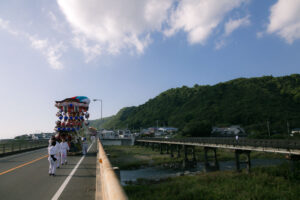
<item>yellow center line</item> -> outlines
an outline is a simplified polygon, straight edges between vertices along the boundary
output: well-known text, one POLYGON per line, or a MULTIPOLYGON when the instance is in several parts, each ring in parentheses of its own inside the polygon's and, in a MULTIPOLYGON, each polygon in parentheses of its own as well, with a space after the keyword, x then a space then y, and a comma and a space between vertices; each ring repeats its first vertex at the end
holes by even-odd
POLYGON ((23 167, 30 164, 42 159, 48 157, 48 155, 44 155, 46 156, 43 156, 31 161, 20 165, 5 171, 0 173, 0 176, 15 170, 19 168, 23 167))

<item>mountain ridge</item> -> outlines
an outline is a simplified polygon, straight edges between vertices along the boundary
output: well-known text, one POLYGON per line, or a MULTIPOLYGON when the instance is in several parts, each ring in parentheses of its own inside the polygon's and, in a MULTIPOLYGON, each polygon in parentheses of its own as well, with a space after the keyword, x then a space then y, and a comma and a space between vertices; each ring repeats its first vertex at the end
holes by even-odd
MULTIPOLYGON (((291 128, 295 127, 300 127, 300 74, 293 74, 291 75, 278 77, 268 76, 249 78, 239 78, 213 85, 198 85, 196 84, 192 87, 183 86, 178 88, 172 88, 163 92, 141 105, 123 108, 115 115, 104 121, 98 128, 125 128, 138 129, 152 126, 156 126, 157 119, 159 126, 172 126, 177 127, 182 131, 183 135, 190 136, 208 136, 212 126, 225 126, 238 124, 246 128, 248 133, 265 135, 267 132, 266 123, 270 123, 272 128, 272 133, 288 134, 286 124, 289 123, 291 128)), ((96 120, 91 124, 95 124, 96 120)))

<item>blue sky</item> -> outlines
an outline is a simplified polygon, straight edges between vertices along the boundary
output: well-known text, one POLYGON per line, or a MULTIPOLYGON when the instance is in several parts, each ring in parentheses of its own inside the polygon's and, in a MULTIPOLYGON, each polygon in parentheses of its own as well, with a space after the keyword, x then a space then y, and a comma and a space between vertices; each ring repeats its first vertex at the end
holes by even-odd
MULTIPOLYGON (((0 138, 10 138, 20 134, 34 133, 38 131, 51 132, 54 127, 56 109, 53 101, 73 96, 82 95, 103 100, 103 116, 111 116, 124 106, 136 106, 144 103, 149 99, 170 88, 176 87, 209 84, 210 85, 240 77, 253 77, 267 75, 279 76, 300 73, 299 61, 300 43, 300 0, 272 0, 268 1, 250 0, 128 0, 56 0, 33 0, 27 1, 9 0, 0 2, 0 67, 1 127, 0 138)), ((100 102, 91 102, 90 111, 92 119, 100 117, 100 102)))

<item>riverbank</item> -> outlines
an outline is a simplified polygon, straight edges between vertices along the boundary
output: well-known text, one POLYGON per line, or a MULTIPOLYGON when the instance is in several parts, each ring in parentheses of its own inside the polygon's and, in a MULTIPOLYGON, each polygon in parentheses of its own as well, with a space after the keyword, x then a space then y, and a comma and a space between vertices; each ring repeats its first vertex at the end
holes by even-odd
POLYGON ((182 158, 170 158, 170 155, 164 154, 161 155, 158 151, 154 151, 150 150, 152 149, 135 146, 104 146, 105 150, 108 155, 109 153, 109 158, 112 165, 120 168, 120 170, 127 170, 136 169, 161 165, 167 163, 175 162, 179 162, 182 158))
MULTIPOLYGON (((106 146, 105 149, 110 156, 110 160, 113 166, 118 166, 121 170, 121 176, 127 176, 128 180, 124 187, 129 199, 134 200, 144 199, 142 200, 160 200, 207 199, 215 200, 222 199, 234 200, 251 199, 297 199, 300 195, 299 189, 300 183, 299 169, 297 175, 291 173, 288 162, 274 166, 264 167, 253 167, 250 174, 245 173, 247 172, 238 173, 234 171, 234 164, 230 165, 232 170, 221 171, 206 173, 197 172, 179 173, 170 172, 171 178, 162 168, 168 168, 172 162, 182 162, 182 158, 171 158, 169 154, 160 154, 159 150, 154 151, 150 148, 135 146, 106 146), (147 177, 147 173, 152 178, 137 178, 139 174, 143 174, 139 177, 147 177), (153 172, 153 170, 161 170, 161 172, 157 171, 153 172), (134 174, 134 178, 129 176, 134 174), (169 178, 161 178, 166 176, 169 178)), ((255 159, 265 159, 265 161, 270 162, 274 159, 285 161, 284 155, 258 152, 251 152, 251 158, 255 166, 255 159)), ((234 163, 234 151, 218 149, 217 153, 222 169, 222 163, 234 163)), ((202 149, 196 148, 196 160, 203 162, 204 155, 202 149)))
MULTIPOLYGON (((141 147, 137 146, 105 146, 105 150, 107 154, 111 157, 109 158, 112 165, 118 167, 122 170, 127 170, 143 168, 147 167, 160 166, 164 166, 168 167, 173 166, 179 166, 173 164, 181 164, 183 157, 177 158, 177 152, 174 152, 174 158, 170 158, 170 154, 165 154, 167 153, 161 154, 157 149, 154 151, 150 148, 141 147)), ((251 159, 284 159, 284 155, 282 154, 269 153, 259 152, 251 152, 251 159)), ((230 150, 218 149, 217 156, 219 161, 225 161, 234 160, 235 158, 234 152, 230 150)), ((196 160, 203 162, 204 156, 203 148, 196 148, 196 160)), ((192 158, 190 152, 189 157, 190 161, 192 158)), ((246 158, 241 157, 242 160, 246 158)), ((183 155, 183 152, 180 153, 183 155)))
POLYGON ((291 173, 287 164, 282 164, 284 165, 269 167, 257 167, 252 170, 251 174, 244 173, 239 173, 232 171, 215 172, 207 173, 203 173, 191 176, 183 176, 157 180, 140 179, 135 183, 124 187, 129 199, 133 200, 137 200, 141 199, 146 200, 157 200, 161 199, 166 200, 178 200, 187 199, 192 200, 196 199, 227 200, 259 199, 268 200, 280 199, 291 200, 298 199, 300 195, 299 185, 300 186, 299 171, 296 175, 291 173))

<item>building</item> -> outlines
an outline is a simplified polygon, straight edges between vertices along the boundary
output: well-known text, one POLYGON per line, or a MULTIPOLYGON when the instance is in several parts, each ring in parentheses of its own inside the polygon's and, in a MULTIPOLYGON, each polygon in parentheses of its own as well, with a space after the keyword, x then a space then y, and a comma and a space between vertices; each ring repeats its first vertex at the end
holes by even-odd
POLYGON ((164 133, 166 133, 172 134, 178 131, 178 128, 170 127, 162 127, 157 130, 164 133))
POLYGON ((300 128, 294 128, 293 130, 292 128, 291 135, 291 136, 298 135, 300 135, 300 128))
POLYGON ((49 140, 53 134, 54 133, 40 133, 36 134, 31 134, 29 135, 29 139, 36 140, 43 140, 44 138, 44 140, 48 139, 49 140))
POLYGON ((112 139, 119 138, 119 134, 117 132, 110 130, 104 130, 106 129, 100 131, 100 139, 112 139))
POLYGON ((120 138, 131 138, 132 136, 131 132, 129 131, 131 130, 120 130, 116 131, 118 132, 120 138))
POLYGON ((232 137, 237 135, 240 136, 245 136, 247 135, 244 129, 238 125, 232 125, 234 126, 226 127, 213 127, 212 129, 212 133, 211 131, 212 136, 227 137, 232 137))

